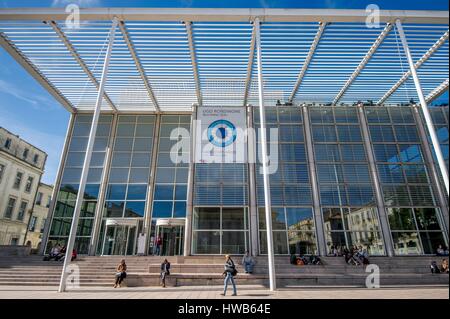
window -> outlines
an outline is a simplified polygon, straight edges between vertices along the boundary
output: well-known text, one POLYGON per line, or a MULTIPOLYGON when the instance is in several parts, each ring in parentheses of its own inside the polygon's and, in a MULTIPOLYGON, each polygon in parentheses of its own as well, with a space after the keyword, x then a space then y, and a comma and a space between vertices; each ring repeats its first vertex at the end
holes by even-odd
POLYGON ((17 172, 15 180, 13 186, 14 189, 20 189, 21 181, 22 181, 23 173, 21 172, 17 172))
POLYGON ((47 201, 46 208, 49 208, 51 203, 52 198, 51 195, 48 195, 47 197, 47 201))
POLYGON ((32 186, 34 179, 33 177, 29 176, 27 180, 26 186, 25 187, 25 191, 28 193, 30 193, 32 188, 32 186))
POLYGON ((17 238, 11 238, 11 245, 16 246, 14 245, 18 245, 19 239, 17 238))
POLYGON ((0 165, 0 182, 1 184, 4 173, 5 169, 5 165, 1 164, 0 165))
POLYGON ((30 232, 34 232, 35 230, 36 225, 37 223, 37 219, 39 219, 35 216, 32 216, 30 222, 28 231, 29 230, 30 232))
POLYGON ((45 218, 44 218, 41 223, 40 233, 43 233, 45 228, 46 220, 45 218))
POLYGON ((13 141, 9 138, 7 138, 5 142, 4 146, 6 149, 10 149, 12 142, 13 141))
POLYGON ((16 201, 16 199, 12 197, 10 197, 8 201, 8 202, 4 215, 5 218, 11 218, 15 207, 16 201))
POLYGON ((23 221, 26 212, 27 204, 29 204, 25 201, 21 201, 17 217, 17 220, 22 221, 23 221))
POLYGON ((36 198, 36 205, 40 205, 42 204, 42 200, 43 194, 42 192, 38 192, 36 198))
POLYGON ((35 154, 33 158, 34 165, 35 164, 37 164, 39 159, 39 154, 35 154))
POLYGON ((27 148, 25 148, 23 154, 23 158, 26 159, 27 159, 29 153, 29 149, 27 148))

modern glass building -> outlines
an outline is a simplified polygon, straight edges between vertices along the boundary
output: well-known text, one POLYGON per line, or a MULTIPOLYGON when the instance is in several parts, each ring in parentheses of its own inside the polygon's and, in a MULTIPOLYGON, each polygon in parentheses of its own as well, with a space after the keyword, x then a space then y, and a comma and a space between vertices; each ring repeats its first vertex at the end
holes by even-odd
MULTIPOLYGON (((319 253, 320 236, 327 254, 333 246, 365 246, 371 255, 386 255, 386 245, 391 245, 395 255, 432 254, 439 245, 447 246, 448 238, 445 222, 448 206, 438 193, 442 191, 430 171, 434 168, 427 136, 421 136, 419 128, 424 126, 415 106, 280 106, 266 108, 267 128, 277 128, 279 133, 279 159, 277 172, 269 176, 272 205, 272 223, 275 254, 302 253, 319 253), (382 219, 388 226, 388 232, 383 232, 382 219), (381 201, 377 200, 376 192, 381 193, 381 201), (315 174, 315 188, 310 174, 315 174), (322 231, 318 233, 318 222, 322 231)), ((84 198, 76 243, 78 252, 105 255, 132 255, 138 253, 138 238, 147 225, 149 234, 146 253, 152 254, 154 240, 159 234, 163 239, 162 252, 166 255, 184 255, 186 240, 191 254, 242 254, 249 249, 263 255, 267 253, 263 184, 259 164, 218 163, 206 164, 172 163, 169 150, 179 141, 169 137, 173 129, 191 130, 191 115, 104 115, 100 117, 84 198), (185 238, 186 216, 191 218, 191 238, 185 238), (256 183, 249 182, 252 175, 256 183), (189 179, 190 169, 194 178, 189 179)), ((75 115, 71 123, 58 194, 47 244, 49 248, 68 239, 92 115, 75 115)), ((448 136, 448 107, 435 107, 431 109, 434 118, 441 120, 440 137, 448 136)), ((258 110, 252 107, 254 121, 252 125, 258 126, 258 110)), ((448 138, 442 140, 444 147, 448 148, 448 138)))
MULTIPOLYGON (((45 249, 68 241, 78 195, 80 210, 75 246, 80 254, 99 255, 146 255, 155 253, 155 238, 162 237, 162 255, 197 255, 242 254, 247 250, 256 255, 268 254, 268 233, 272 234, 274 254, 330 254, 333 247, 363 246, 372 255, 433 255, 439 245, 448 246, 448 192, 441 157, 449 168, 448 106, 436 105, 436 101, 446 102, 448 86, 448 12, 381 11, 379 27, 368 27, 364 11, 331 10, 328 15, 312 10, 291 11, 240 9, 236 11, 200 9, 193 13, 181 10, 139 12, 130 8, 103 12, 81 9, 83 24, 74 29, 64 23, 64 11, 0 12, 1 45, 72 113, 55 187, 55 194, 46 231, 45 249), (199 112, 207 107, 215 109, 239 108, 244 131, 256 130, 256 140, 245 134, 244 161, 213 163, 197 161, 199 112), (265 141, 270 152, 270 165, 277 168, 268 175, 269 189, 265 196, 262 145, 265 141), (424 101, 429 104, 433 131, 421 105, 424 101), (266 225, 267 198, 270 202, 271 225, 266 225), (28 36, 21 33, 23 26, 33 30, 28 36), (263 125, 267 132, 267 142, 259 128, 263 125), (433 132, 437 134, 439 150, 433 142, 433 132), (410 71, 411 60, 417 73, 410 71)), ((236 132, 219 116, 221 127, 211 132, 208 140, 236 137, 236 132)))

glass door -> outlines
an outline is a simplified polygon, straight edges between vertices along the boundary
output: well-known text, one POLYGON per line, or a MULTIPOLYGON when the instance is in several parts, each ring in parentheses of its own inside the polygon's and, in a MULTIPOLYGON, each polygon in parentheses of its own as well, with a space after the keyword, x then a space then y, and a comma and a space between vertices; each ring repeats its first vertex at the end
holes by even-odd
POLYGON ((161 235, 162 243, 161 248, 161 256, 174 256, 183 254, 184 232, 184 226, 168 226, 158 225, 157 228, 157 237, 161 235))
POLYGON ((124 225, 107 225, 106 228, 105 235, 103 243, 103 251, 102 255, 134 255, 135 251, 136 241, 136 226, 124 225))

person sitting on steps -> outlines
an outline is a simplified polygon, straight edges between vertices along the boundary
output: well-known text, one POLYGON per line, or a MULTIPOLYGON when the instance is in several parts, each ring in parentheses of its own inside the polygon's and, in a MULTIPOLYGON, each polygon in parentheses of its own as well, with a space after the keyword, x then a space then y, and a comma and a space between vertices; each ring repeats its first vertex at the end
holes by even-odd
POLYGON ((166 276, 169 275, 170 275, 170 264, 167 259, 164 259, 163 263, 161 265, 161 284, 164 289, 166 286, 166 276))
POLYGON ((125 262, 125 259, 122 259, 120 263, 117 267, 117 271, 115 276, 116 278, 114 288, 118 288, 117 287, 121 288, 121 285, 123 281, 126 277, 127 266, 125 262))

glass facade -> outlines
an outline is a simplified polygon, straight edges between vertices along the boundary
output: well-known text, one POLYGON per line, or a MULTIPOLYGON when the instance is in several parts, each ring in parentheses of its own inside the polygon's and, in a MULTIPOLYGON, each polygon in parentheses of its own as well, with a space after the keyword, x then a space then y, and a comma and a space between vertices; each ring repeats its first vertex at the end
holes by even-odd
MULTIPOLYGON (((281 106, 266 108, 267 136, 271 136, 269 129, 277 129, 278 140, 269 140, 270 165, 277 168, 270 176, 270 188, 272 207, 272 222, 275 254, 319 254, 318 238, 325 238, 325 250, 328 254, 332 247, 362 246, 372 255, 385 255, 387 251, 381 228, 381 218, 386 218, 393 244, 394 254, 399 255, 434 253, 438 245, 448 246, 443 215, 447 213, 438 201, 423 151, 423 145, 411 107, 363 107, 364 114, 359 115, 356 106, 335 107, 311 106, 306 108, 281 106), (378 183, 384 203, 378 203, 375 195, 378 183), (317 194, 313 192, 311 172, 315 174, 317 182, 317 194), (362 125, 367 126, 370 141, 364 141, 362 125), (323 223, 324 234, 317 234, 317 222, 323 223), (374 155, 375 163, 368 163, 369 151, 374 155), (381 214, 377 208, 385 206, 387 215, 381 214), (306 145, 311 146, 312 154, 308 154, 306 145), (315 207, 313 197, 320 205, 315 207)), ((183 254, 183 242, 187 241, 193 254, 242 254, 256 244, 259 254, 267 254, 267 246, 262 167, 259 157, 255 165, 255 189, 250 189, 248 163, 201 163, 189 165, 191 115, 120 114, 100 116, 76 240, 76 248, 80 254, 137 254, 139 233, 146 233, 148 253, 154 253, 155 237, 162 234, 164 245, 173 245, 163 249, 164 254, 183 254), (184 230, 186 216, 192 216, 191 233, 184 230), (257 211, 253 230, 250 212, 257 211), (250 199, 253 193, 257 206, 252 208, 250 199), (193 168, 192 186, 187 177, 193 168), (97 244, 95 251, 89 251, 94 240, 97 244), (192 188, 192 203, 187 202, 192 188), (183 238, 187 232, 192 238, 183 238)), ((92 116, 75 115, 72 133, 69 137, 67 155, 63 164, 58 196, 54 208, 47 246, 48 251, 56 242, 64 244, 69 234, 92 116)), ((435 107, 430 110, 448 164, 448 108, 435 107)), ((258 109, 254 108, 252 125, 258 133, 260 123, 258 109)), ((259 155, 261 147, 257 138, 256 150, 259 155)))
POLYGON ((384 248, 381 236, 372 179, 370 173, 359 120, 357 107, 318 107, 309 109, 315 160, 321 207, 324 223, 325 238, 328 252, 334 247, 338 248, 357 246, 363 246, 372 255, 384 255, 384 248))
MULTIPOLYGON (((430 112, 438 138, 445 162, 446 162, 447 170, 449 169, 449 109, 448 105, 443 107, 431 107, 430 112)), ((435 154, 433 147, 431 147, 433 155, 434 162, 440 179, 440 184, 444 185, 443 179, 439 167, 435 154)), ((448 202, 449 198, 446 192, 444 192, 444 196, 445 196, 448 202)), ((428 135, 429 142, 431 146, 431 138, 428 135)), ((425 122, 422 115, 422 120, 425 125, 425 122)))
POLYGON ((446 245, 446 241, 441 224, 440 211, 436 201, 423 154, 421 142, 411 107, 372 107, 366 109, 366 115, 382 190, 384 202, 386 207, 394 246, 394 251, 397 255, 420 254, 434 254, 438 245, 446 245))
MULTIPOLYGON (((278 151, 278 159, 274 159, 270 164, 276 166, 276 172, 270 175, 270 188, 272 208, 272 224, 275 254, 284 254, 293 253, 310 254, 317 253, 314 222, 312 214, 312 200, 310 180, 306 153, 302 109, 297 107, 268 107, 266 110, 267 136, 270 136, 270 129, 278 130, 278 140, 269 140, 269 152, 275 147, 278 151)), ((257 202, 258 207, 260 254, 267 254, 267 239, 264 203, 264 188, 261 162, 258 160, 256 167, 257 202)), ((260 119, 258 110, 254 110, 254 126, 257 133, 257 150, 259 159, 261 150, 259 136, 260 119)))
MULTIPOLYGON (((82 168, 87 146, 88 138, 92 121, 92 115, 76 115, 72 133, 69 143, 67 158, 65 163, 50 230, 47 250, 50 250, 53 245, 57 243, 64 245, 69 235, 78 191, 82 168)), ((88 253, 89 245, 91 239, 98 198, 100 189, 107 150, 111 133, 113 116, 109 115, 102 115, 99 119, 89 171, 80 218, 75 244, 75 248, 80 254, 84 254, 88 253)))

